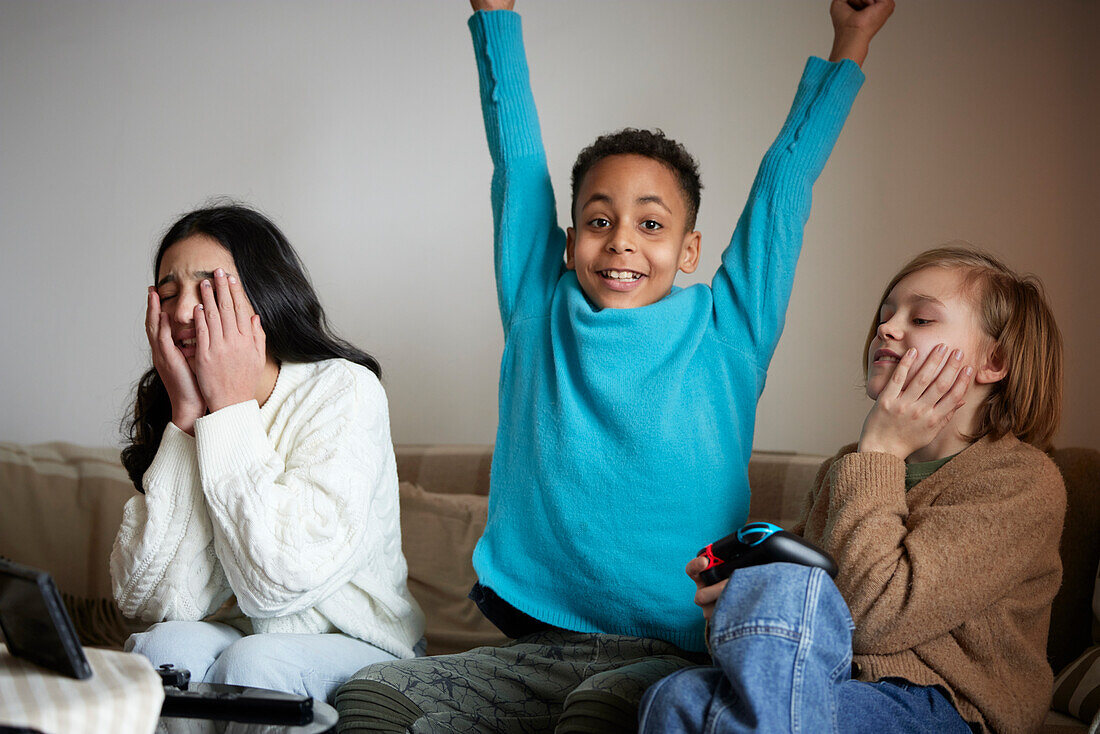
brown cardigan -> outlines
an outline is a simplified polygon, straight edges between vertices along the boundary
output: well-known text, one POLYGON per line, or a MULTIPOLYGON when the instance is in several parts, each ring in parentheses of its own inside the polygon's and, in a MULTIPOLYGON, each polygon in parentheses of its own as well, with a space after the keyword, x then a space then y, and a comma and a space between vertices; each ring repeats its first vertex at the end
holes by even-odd
POLYGON ((1033 732, 1040 727, 1050 703, 1053 676, 1045 652, 1051 603, 1060 585, 1061 565, 1058 551, 1066 500, 1063 481, 1053 461, 1039 450, 1010 436, 995 441, 979 440, 906 493, 904 461, 884 453, 854 453, 855 445, 846 447, 822 466, 795 531, 829 551, 839 563, 837 586, 848 604, 856 626, 852 642, 857 678, 868 681, 898 676, 918 685, 943 685, 963 718, 995 733, 1033 732))

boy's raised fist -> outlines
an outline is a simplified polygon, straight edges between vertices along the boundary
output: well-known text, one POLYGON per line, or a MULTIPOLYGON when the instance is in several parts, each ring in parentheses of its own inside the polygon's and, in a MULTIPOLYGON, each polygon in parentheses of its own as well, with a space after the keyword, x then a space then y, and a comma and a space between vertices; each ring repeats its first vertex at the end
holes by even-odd
POLYGON ((894 0, 831 0, 830 15, 836 32, 857 32, 865 35, 868 39, 878 32, 894 10, 895 4, 894 0))
POLYGON ((482 10, 486 11, 499 10, 513 10, 515 0, 470 0, 471 7, 475 11, 482 10))
POLYGON ((870 41, 886 22, 894 9, 894 0, 831 0, 830 15, 834 29, 834 41, 829 60, 834 61, 849 59, 862 66, 868 52, 870 41))

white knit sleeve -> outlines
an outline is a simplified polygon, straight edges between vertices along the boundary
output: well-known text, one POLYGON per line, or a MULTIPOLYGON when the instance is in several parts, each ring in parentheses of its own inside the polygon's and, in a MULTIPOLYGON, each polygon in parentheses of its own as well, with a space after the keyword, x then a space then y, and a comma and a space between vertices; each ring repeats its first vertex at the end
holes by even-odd
POLYGON ((311 608, 348 582, 360 567, 372 502, 390 449, 385 393, 372 373, 344 364, 322 370, 283 404, 271 436, 265 432, 256 401, 229 406, 198 420, 196 427, 199 467, 214 534, 214 548, 242 611, 251 618, 266 618, 294 614, 311 608))
POLYGON ((169 422, 155 457, 143 478, 144 493, 130 499, 125 506, 123 519, 110 557, 110 568, 114 597, 124 615, 149 621, 172 620, 199 620, 216 609, 229 597, 230 589, 213 550, 213 533, 202 492, 194 439, 169 422))

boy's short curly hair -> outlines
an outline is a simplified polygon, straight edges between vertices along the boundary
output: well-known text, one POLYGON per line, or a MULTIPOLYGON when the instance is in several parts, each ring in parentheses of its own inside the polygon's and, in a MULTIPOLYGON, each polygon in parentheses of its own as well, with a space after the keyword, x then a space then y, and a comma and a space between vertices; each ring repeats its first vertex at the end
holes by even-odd
POLYGON ((645 130, 628 127, 615 132, 602 135, 579 153, 572 169, 572 199, 571 212, 574 217, 579 187, 588 171, 604 158, 615 155, 635 154, 653 159, 665 165, 676 175, 687 206, 686 232, 694 230, 700 203, 700 193, 702 188, 697 161, 681 144, 665 135, 660 129, 645 130))

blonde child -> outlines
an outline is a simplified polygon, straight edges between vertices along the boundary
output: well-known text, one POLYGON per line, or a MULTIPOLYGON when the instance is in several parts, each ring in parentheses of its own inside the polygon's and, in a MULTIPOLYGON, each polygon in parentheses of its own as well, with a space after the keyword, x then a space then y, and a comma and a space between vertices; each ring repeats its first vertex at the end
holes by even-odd
POLYGON ((1037 280, 1020 277, 989 255, 964 247, 945 247, 923 253, 906 265, 887 285, 865 346, 867 393, 874 401, 858 440, 823 465, 796 531, 834 555, 840 569, 834 585, 823 571, 784 563, 740 569, 726 582, 704 588, 697 579, 703 560, 689 562, 687 572, 700 586, 695 599, 710 620, 709 641, 715 665, 675 673, 649 689, 641 712, 642 730, 653 732, 803 731, 808 732, 1029 732, 1038 729, 1049 703, 1052 675, 1045 653, 1051 603, 1060 583, 1059 545, 1066 495, 1059 471, 1046 454, 1059 420, 1062 385, 1060 335, 1037 280))

